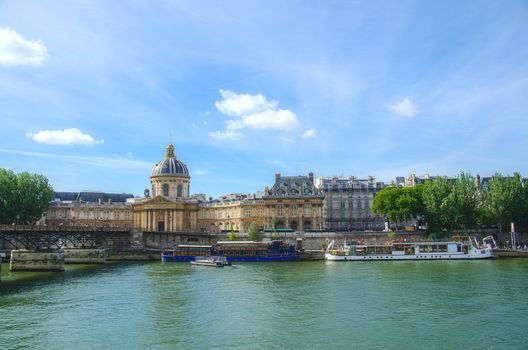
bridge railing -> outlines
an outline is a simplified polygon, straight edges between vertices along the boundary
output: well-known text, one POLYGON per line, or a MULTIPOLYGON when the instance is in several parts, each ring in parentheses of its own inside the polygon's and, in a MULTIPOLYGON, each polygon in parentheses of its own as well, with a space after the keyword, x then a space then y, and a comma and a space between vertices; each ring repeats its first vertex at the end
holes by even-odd
POLYGON ((94 226, 76 226, 54 225, 0 225, 0 232, 46 232, 54 231, 61 232, 59 231, 80 232, 126 232, 131 231, 131 227, 116 227, 94 226))

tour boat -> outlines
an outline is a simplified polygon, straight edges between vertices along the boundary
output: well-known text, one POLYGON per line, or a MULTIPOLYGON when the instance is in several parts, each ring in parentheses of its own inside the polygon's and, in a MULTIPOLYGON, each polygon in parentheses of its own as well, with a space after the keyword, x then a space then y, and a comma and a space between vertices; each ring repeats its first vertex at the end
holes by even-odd
POLYGON ((179 245, 174 248, 172 252, 162 252, 162 261, 194 261, 196 257, 224 256, 228 262, 239 261, 291 261, 298 260, 299 254, 293 245, 285 243, 279 240, 266 242, 244 241, 220 241, 213 245, 179 245))
POLYGON ((196 257, 194 261, 191 261, 191 264, 196 265, 206 266, 217 267, 223 267, 230 264, 224 256, 210 256, 208 257, 196 257))
POLYGON ((334 240, 328 246, 325 255, 325 259, 331 261, 378 261, 401 260, 438 260, 461 259, 480 259, 493 258, 492 246, 486 243, 482 248, 474 238, 466 237, 455 237, 454 241, 444 242, 395 242, 388 244, 355 244, 347 245, 346 243, 341 247, 334 248, 334 240))

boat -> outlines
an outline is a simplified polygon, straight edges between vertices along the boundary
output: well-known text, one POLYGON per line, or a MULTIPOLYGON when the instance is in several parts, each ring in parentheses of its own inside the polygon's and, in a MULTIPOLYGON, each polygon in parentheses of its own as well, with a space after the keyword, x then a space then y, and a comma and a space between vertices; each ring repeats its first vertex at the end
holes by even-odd
POLYGON ((161 258, 163 262, 172 261, 194 261, 196 257, 224 256, 228 262, 257 261, 294 261, 299 259, 299 254, 293 245, 285 243, 279 240, 265 242, 245 241, 220 241, 212 245, 178 245, 172 251, 166 252, 162 252, 161 258))
POLYGON ((207 257, 215 255, 213 245, 178 245, 171 251, 162 251, 161 258, 163 262, 171 261, 184 262, 194 261, 196 257, 207 257))
POLYGON ((219 241, 216 245, 219 254, 225 256, 229 262, 256 261, 294 261, 299 259, 299 254, 293 245, 287 244, 280 240, 274 240, 272 241, 263 242, 247 241, 219 241))
POLYGON ((196 257, 194 261, 191 261, 191 264, 196 265, 206 266, 217 267, 222 267, 226 266, 230 264, 224 256, 210 256, 206 257, 196 257))
POLYGON ((334 248, 335 241, 332 241, 328 246, 325 253, 325 259, 331 261, 378 261, 401 260, 445 260, 468 259, 486 259, 494 257, 491 245, 485 243, 481 246, 474 237, 464 236, 458 236, 447 242, 394 242, 387 244, 359 244, 355 243, 348 245, 345 243, 343 246, 334 248))

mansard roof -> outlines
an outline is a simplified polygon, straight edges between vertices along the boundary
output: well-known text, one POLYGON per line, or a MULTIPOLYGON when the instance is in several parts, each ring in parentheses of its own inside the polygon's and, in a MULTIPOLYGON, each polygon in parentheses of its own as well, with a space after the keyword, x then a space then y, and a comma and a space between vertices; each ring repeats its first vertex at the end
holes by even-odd
POLYGON ((114 203, 125 203, 128 198, 134 198, 133 194, 119 193, 107 193, 95 191, 82 191, 78 192, 54 192, 54 199, 62 201, 83 202, 87 203, 94 202, 99 202, 100 199, 102 203, 103 202, 108 202, 109 199, 114 203))
POLYGON ((282 176, 276 173, 275 182, 271 189, 266 188, 265 193, 265 197, 275 197, 282 196, 286 197, 297 196, 320 196, 321 194, 319 190, 315 187, 313 173, 310 173, 309 176, 297 175, 299 176, 282 176))

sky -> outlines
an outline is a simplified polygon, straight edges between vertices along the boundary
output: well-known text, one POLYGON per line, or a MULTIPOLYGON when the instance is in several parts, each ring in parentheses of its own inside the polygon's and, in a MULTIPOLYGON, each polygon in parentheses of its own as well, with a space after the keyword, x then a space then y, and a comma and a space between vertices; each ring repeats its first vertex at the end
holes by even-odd
POLYGON ((253 193, 273 184, 276 172, 283 175, 352 176, 363 178, 369 175, 389 183, 394 177, 425 174, 455 176, 462 171, 487 176, 495 173, 528 175, 528 1, 504 1, 283 1, 168 1, 36 1, 0 0, 0 168, 44 174, 56 191, 96 190, 141 195, 148 186, 152 166, 164 156, 166 144, 173 142, 177 158, 187 164, 191 177, 191 192, 214 197, 230 193, 253 193))

